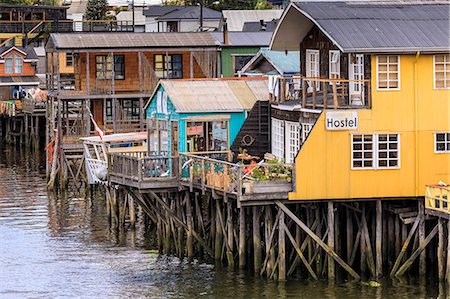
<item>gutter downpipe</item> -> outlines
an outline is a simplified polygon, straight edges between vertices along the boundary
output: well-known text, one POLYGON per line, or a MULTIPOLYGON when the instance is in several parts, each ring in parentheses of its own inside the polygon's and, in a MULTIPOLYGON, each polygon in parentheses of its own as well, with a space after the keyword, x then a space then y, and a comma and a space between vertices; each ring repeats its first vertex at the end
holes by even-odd
POLYGON ((415 154, 415 189, 416 197, 419 196, 419 176, 420 178, 419 171, 419 144, 418 121, 419 123, 418 116, 418 81, 417 83, 418 77, 418 69, 417 71, 418 66, 417 65, 420 54, 420 51, 417 51, 415 56, 414 65, 414 118, 414 123, 415 145, 416 149, 415 154))

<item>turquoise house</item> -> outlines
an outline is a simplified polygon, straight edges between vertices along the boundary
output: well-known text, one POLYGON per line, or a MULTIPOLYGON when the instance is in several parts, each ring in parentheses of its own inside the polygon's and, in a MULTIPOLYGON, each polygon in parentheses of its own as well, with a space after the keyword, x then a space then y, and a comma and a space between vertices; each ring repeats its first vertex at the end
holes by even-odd
POLYGON ((225 151, 230 149, 247 117, 248 113, 253 107, 257 101, 268 101, 267 81, 261 78, 227 78, 225 79, 160 80, 154 92, 145 107, 149 137, 148 139, 149 153, 164 154, 175 157, 180 152, 198 152, 225 151))

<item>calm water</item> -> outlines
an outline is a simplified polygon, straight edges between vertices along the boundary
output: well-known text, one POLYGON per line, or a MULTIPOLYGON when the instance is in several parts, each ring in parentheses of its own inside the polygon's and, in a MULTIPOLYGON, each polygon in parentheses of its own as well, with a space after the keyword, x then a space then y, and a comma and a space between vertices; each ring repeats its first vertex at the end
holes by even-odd
POLYGON ((232 272, 202 263, 189 264, 178 259, 149 253, 148 243, 141 228, 134 233, 118 236, 110 232, 107 225, 102 199, 85 199, 82 195, 54 196, 47 193, 45 187, 45 171, 42 158, 35 154, 29 155, 13 148, 0 147, 0 297, 5 298, 152 298, 372 298, 438 298, 438 286, 397 285, 374 288, 357 285, 330 287, 324 282, 291 281, 281 284, 258 278, 247 272, 232 272))

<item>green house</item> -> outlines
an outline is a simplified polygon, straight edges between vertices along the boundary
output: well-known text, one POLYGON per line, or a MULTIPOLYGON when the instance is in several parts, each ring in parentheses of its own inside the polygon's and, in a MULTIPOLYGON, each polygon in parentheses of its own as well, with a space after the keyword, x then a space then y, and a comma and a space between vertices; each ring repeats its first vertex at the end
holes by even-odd
POLYGON ((264 31, 260 32, 213 32, 211 33, 221 45, 221 75, 225 78, 238 76, 238 72, 247 64, 262 47, 268 47, 270 43, 272 32, 267 32, 264 31))

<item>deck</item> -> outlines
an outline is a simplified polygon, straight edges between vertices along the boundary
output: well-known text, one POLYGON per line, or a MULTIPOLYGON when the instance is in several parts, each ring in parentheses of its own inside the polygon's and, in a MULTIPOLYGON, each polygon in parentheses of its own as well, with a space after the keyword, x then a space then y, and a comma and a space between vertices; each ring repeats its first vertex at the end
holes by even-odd
POLYGON ((156 155, 148 156, 136 155, 132 153, 113 153, 109 155, 109 168, 108 172, 110 182, 116 184, 138 189, 139 191, 151 190, 171 190, 178 189, 178 173, 177 169, 178 163, 178 157, 169 157, 166 155, 156 155))
POLYGON ((257 202, 266 203, 275 200, 288 200, 288 193, 293 190, 292 176, 293 164, 264 163, 245 165, 241 163, 233 163, 228 161, 229 152, 183 153, 176 157, 169 157, 165 155, 136 155, 132 153, 110 153, 109 158, 109 179, 111 183, 138 189, 142 192, 149 190, 170 190, 187 189, 191 191, 209 192, 215 195, 228 197, 237 199, 239 203, 243 205, 257 202))
POLYGON ((298 106, 302 108, 319 109, 371 109, 371 101, 370 80, 354 80, 340 79, 312 78, 300 76, 285 77, 279 76, 275 85, 276 87, 271 94, 271 102, 275 104, 280 104, 294 106, 298 106))
POLYGON ((425 192, 425 205, 427 213, 436 216, 444 218, 450 219, 450 186, 432 185, 427 185, 425 192))

